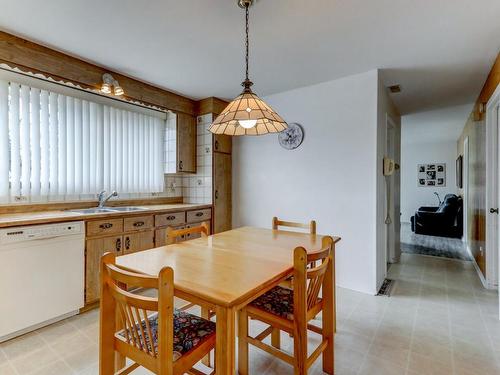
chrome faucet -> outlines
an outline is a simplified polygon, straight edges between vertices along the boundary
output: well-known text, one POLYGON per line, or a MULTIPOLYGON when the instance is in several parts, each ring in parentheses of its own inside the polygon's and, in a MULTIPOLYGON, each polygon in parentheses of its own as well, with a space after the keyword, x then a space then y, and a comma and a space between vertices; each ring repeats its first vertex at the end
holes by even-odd
POLYGON ((98 194, 98 208, 104 208, 106 202, 113 197, 119 196, 117 195, 119 194, 115 191, 114 191, 109 195, 106 197, 105 198, 106 193, 105 189, 98 194))

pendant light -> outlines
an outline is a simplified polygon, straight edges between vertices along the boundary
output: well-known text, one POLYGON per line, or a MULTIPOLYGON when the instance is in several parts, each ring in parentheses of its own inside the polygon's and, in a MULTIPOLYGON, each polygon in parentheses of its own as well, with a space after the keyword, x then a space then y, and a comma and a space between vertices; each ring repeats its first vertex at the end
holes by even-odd
POLYGON ((260 135, 270 133, 277 133, 283 131, 288 127, 285 121, 271 108, 255 94, 251 90, 252 83, 249 78, 249 8, 252 4, 253 0, 239 0, 238 5, 245 10, 246 16, 246 77, 242 85, 244 89, 242 93, 232 101, 228 105, 210 126, 209 131, 215 134, 224 134, 233 136, 244 135, 260 135))

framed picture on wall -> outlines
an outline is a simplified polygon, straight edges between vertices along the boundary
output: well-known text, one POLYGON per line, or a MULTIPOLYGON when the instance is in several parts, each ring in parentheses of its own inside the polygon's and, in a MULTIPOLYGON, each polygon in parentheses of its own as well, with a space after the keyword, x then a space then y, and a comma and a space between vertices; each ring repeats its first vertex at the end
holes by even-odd
POLYGON ((457 158, 456 163, 456 186, 461 189, 463 188, 463 156, 461 155, 457 158))
POLYGON ((419 164, 417 167, 417 185, 421 187, 429 186, 433 187, 437 186, 442 187, 446 186, 446 163, 435 163, 433 164, 419 164))

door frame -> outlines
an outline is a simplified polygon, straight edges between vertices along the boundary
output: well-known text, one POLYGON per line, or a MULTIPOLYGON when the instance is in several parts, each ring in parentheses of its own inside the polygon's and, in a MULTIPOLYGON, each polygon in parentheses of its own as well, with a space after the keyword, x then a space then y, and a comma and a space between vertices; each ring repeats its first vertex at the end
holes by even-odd
POLYGON ((499 135, 500 131, 500 84, 489 100, 486 106, 486 208, 486 234, 485 238, 486 256, 486 284, 489 289, 493 289, 498 288, 498 284, 500 268, 499 260, 500 244, 499 237, 500 223, 499 214, 490 213, 490 208, 498 208, 500 201, 500 175, 499 171, 500 163, 499 159, 500 155, 499 151, 500 145, 499 135))
POLYGON ((468 213, 469 201, 469 143, 469 138, 470 137, 466 136, 463 141, 463 173, 462 177, 463 181, 463 242, 464 242, 468 252, 471 253, 469 246, 469 240, 468 236, 469 228, 469 217, 468 213))
MULTIPOLYGON (((386 203, 385 212, 387 216, 387 209, 389 209, 389 214, 392 220, 391 224, 386 224, 385 237, 385 274, 387 277, 387 263, 398 263, 401 255, 397 253, 396 235, 397 233, 396 228, 397 218, 395 193, 396 187, 395 174, 398 173, 396 169, 391 177, 385 177, 386 189, 386 203), (387 184, 389 184, 389 196, 387 193, 387 184)), ((386 113, 385 155, 390 158, 396 160, 396 122, 386 113)))

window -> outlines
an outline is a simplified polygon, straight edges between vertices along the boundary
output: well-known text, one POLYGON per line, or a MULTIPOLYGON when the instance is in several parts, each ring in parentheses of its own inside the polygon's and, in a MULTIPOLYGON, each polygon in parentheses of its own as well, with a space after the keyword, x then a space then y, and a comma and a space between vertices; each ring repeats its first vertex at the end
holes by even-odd
POLYGON ((163 112, 157 116, 134 110, 132 105, 112 105, 92 100, 93 94, 87 94, 87 99, 66 94, 70 90, 79 94, 78 90, 67 89, 65 94, 0 79, 0 200, 7 201, 16 197, 59 196, 93 194, 101 190, 116 190, 121 193, 147 193, 163 191, 165 120, 166 116, 163 112))

